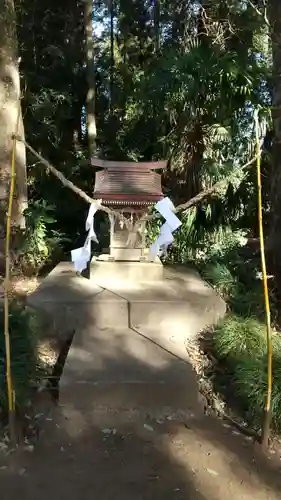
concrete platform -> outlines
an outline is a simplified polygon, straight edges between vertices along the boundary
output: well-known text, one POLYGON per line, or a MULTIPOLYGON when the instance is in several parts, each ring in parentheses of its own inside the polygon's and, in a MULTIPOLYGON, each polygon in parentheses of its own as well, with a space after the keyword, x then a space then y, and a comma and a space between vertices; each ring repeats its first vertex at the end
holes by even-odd
POLYGON ((94 327, 103 328, 132 328, 144 333, 155 330, 154 338, 165 338, 173 336, 175 344, 178 338, 182 346, 185 338, 194 338, 204 328, 215 323, 224 315, 226 308, 224 301, 194 271, 178 271, 173 268, 164 269, 164 279, 149 281, 150 276, 143 282, 119 280, 103 282, 103 280, 94 282, 80 276, 75 273, 71 264, 63 262, 56 267, 42 283, 35 292, 28 297, 28 305, 45 311, 56 320, 57 328, 85 329, 94 327))

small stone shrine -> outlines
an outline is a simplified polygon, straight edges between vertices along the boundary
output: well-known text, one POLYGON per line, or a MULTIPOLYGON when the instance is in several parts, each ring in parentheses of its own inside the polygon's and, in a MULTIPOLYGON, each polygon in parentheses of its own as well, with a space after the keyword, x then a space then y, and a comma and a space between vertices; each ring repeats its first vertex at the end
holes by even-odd
MULTIPOLYGON (((127 218, 134 223, 146 214, 149 208, 164 197, 161 184, 161 174, 156 172, 156 170, 165 169, 167 165, 167 161, 151 162, 127 162, 105 161, 94 158, 91 165, 102 170, 96 172, 94 191, 93 199, 102 199, 102 204, 107 206, 114 210, 120 212, 127 218)), ((109 253, 101 255, 97 260, 110 261, 145 262, 148 258, 146 250, 145 239, 145 220, 140 226, 136 235, 132 238, 124 223, 117 218, 113 215, 110 215, 110 244, 109 253)))

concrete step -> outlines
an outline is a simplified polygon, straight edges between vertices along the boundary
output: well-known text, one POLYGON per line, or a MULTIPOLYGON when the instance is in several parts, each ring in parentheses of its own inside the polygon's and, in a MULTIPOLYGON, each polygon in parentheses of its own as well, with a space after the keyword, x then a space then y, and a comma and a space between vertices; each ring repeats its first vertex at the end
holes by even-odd
POLYGON ((177 383, 185 379, 193 371, 185 360, 179 358, 149 338, 130 329, 88 327, 85 329, 77 330, 70 348, 61 379, 61 386, 71 386, 75 383, 83 384, 87 383, 96 384, 103 384, 134 383, 138 384, 153 383, 177 383))
POLYGON ((88 425, 108 427, 117 427, 122 423, 136 422, 141 419, 168 420, 186 421, 193 417, 200 418, 204 416, 204 406, 196 387, 187 379, 185 385, 169 383, 163 384, 156 383, 142 384, 133 383, 105 384, 73 384, 73 386, 62 387, 60 391, 59 406, 64 416, 68 420, 70 426, 73 421, 79 429, 83 428, 83 424, 88 425))
POLYGON ((103 329, 94 328, 82 330, 76 333, 66 361, 60 382, 59 401, 61 406, 69 408, 73 401, 73 393, 77 394, 74 401, 78 401, 76 411, 85 412, 93 418, 100 418, 101 411, 109 414, 121 412, 123 416, 144 414, 157 415, 167 415, 174 411, 178 414, 188 414, 193 411, 202 412, 202 406, 197 389, 196 374, 189 363, 178 358, 148 338, 129 329, 103 329))

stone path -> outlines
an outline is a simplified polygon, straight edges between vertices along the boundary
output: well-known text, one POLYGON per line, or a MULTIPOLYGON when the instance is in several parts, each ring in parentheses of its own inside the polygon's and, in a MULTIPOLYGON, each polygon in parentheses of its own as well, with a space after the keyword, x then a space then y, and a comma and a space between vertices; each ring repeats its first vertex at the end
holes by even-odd
MULTIPOLYGON (((280 496, 280 457, 276 454, 262 457, 249 440, 221 421, 204 415, 203 403, 197 388, 196 376, 182 348, 182 333, 177 338, 177 331, 168 332, 163 327, 159 335, 154 329, 119 327, 118 307, 112 315, 115 305, 109 292, 103 299, 112 310, 107 312, 112 325, 103 326, 92 317, 93 302, 89 300, 89 293, 97 294, 88 282, 84 298, 88 298, 88 305, 73 300, 73 289, 79 290, 79 282, 74 278, 75 286, 68 287, 68 303, 63 305, 63 297, 55 294, 55 281, 47 286, 45 297, 49 298, 44 307, 53 312, 55 322, 67 331, 75 327, 76 331, 61 380, 59 405, 55 406, 41 394, 42 400, 37 402, 38 410, 47 415, 41 437, 33 450, 28 449, 18 454, 2 457, 0 467, 1 495, 4 500, 28 499, 89 500, 95 498, 102 500, 224 500, 228 498, 235 500, 277 500, 280 496)), ((188 285, 194 288, 199 279, 191 278, 188 285)))

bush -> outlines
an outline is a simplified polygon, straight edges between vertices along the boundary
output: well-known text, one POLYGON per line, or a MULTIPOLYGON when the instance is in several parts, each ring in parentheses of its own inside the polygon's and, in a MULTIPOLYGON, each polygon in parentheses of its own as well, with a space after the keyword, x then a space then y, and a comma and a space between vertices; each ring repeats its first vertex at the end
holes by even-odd
MULTIPOLYGON (((247 400, 250 413, 253 420, 261 419, 263 410, 265 405, 267 389, 267 354, 249 358, 243 357, 237 364, 235 371, 235 383, 237 394, 241 399, 247 400)), ((272 402, 272 414, 274 427, 280 431, 281 427, 281 421, 280 417, 281 413, 281 343, 279 335, 273 335, 273 379, 272 402)))
MULTIPOLYGON (((215 328, 214 335, 214 346, 217 357, 223 362, 226 369, 231 376, 233 385, 234 393, 247 413, 248 418, 252 421, 260 424, 266 400, 267 386, 267 363, 266 340, 266 331, 265 326, 256 319, 252 318, 245 318, 230 314, 215 328)), ((281 430, 281 338, 279 333, 273 332, 273 380, 272 407, 273 423, 275 428, 281 430)))
POLYGON ((231 264, 221 261, 213 262, 209 262, 202 268, 202 276, 207 281, 218 291, 228 303, 230 309, 236 314, 247 317, 255 316, 261 319, 264 317, 264 302, 262 282, 257 279, 257 271, 255 266, 251 261, 250 265, 242 261, 238 254, 224 257, 225 262, 231 260, 231 264))
POLYGON ((14 265, 15 269, 20 270, 26 274, 36 273, 46 264, 52 260, 55 260, 56 256, 62 252, 63 245, 67 240, 61 233, 54 228, 57 220, 53 217, 55 208, 49 205, 43 200, 36 200, 31 202, 25 212, 26 226, 24 233, 18 233, 16 242, 17 254, 14 265))
POLYGON ((243 357, 251 358, 253 356, 259 355, 264 353, 266 348, 265 335, 265 327, 257 320, 253 318, 246 318, 230 314, 214 329, 214 344, 217 355, 221 359, 228 358, 227 362, 235 363, 243 357))
POLYGON ((254 316, 260 319, 264 319, 265 315, 264 308, 264 299, 262 286, 261 281, 257 282, 249 288, 249 287, 239 284, 236 289, 234 294, 229 297, 229 305, 232 311, 236 314, 238 314, 247 318, 248 317, 254 316))
MULTIPOLYGON (((27 403, 30 393, 31 384, 36 380, 37 355, 37 340, 36 333, 37 325, 34 316, 26 310, 13 303, 10 308, 9 323, 13 382, 15 393, 15 401, 17 410, 21 408, 27 403)), ((0 309, 0 368, 0 405, 2 414, 7 412, 8 406, 7 396, 6 373, 5 339, 4 334, 4 312, 2 306, 0 309)))
POLYGON ((208 263, 203 270, 202 274, 204 278, 207 281, 212 284, 215 289, 225 297, 227 297, 233 294, 236 288, 237 284, 236 280, 229 269, 225 264, 217 262, 219 263, 208 263))

